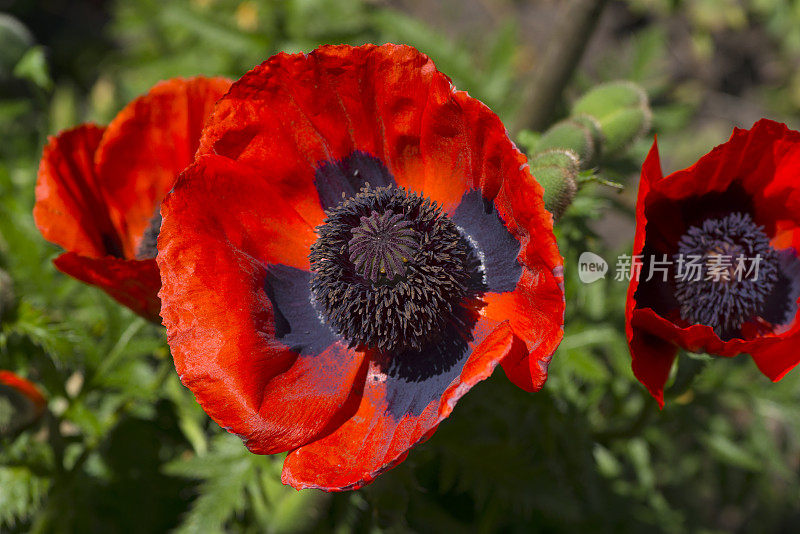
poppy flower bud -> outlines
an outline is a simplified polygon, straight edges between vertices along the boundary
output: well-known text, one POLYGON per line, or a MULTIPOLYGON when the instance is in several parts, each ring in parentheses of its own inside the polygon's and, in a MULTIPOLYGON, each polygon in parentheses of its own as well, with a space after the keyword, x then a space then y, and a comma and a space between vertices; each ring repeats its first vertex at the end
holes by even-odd
POLYGON ((535 146, 536 152, 543 152, 550 149, 569 150, 577 156, 581 168, 588 168, 594 161, 601 147, 602 136, 599 123, 592 117, 585 115, 571 117, 556 123, 542 134, 535 146))
POLYGON ((612 154, 624 150, 649 130, 652 118, 652 113, 649 107, 647 95, 641 87, 629 81, 617 81, 600 85, 587 93, 574 104, 572 112, 575 115, 582 114, 594 117, 600 125, 600 130, 604 139, 603 148, 604 154, 612 154))
POLYGON ((544 187, 544 196, 545 208, 553 214, 554 219, 558 220, 573 200, 577 192, 577 185, 576 180, 580 165, 579 157, 572 150, 556 149, 552 149, 536 154, 529 163, 531 172, 539 183, 544 187))
POLYGON ((44 397, 35 385, 9 371, 0 370, 0 438, 12 435, 37 421, 43 414, 46 402, 44 397))

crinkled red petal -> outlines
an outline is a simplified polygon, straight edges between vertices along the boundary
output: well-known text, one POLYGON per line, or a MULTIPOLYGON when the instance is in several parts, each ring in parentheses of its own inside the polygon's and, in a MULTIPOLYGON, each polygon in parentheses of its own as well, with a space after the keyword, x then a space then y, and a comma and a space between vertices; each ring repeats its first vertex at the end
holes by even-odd
POLYGON ((191 163, 198 146, 202 127, 213 109, 215 102, 225 94, 231 83, 228 79, 198 77, 190 79, 173 79, 156 84, 147 94, 132 101, 119 113, 106 129, 95 158, 97 173, 110 205, 114 207, 111 213, 122 240, 125 258, 133 258, 143 235, 158 205, 174 184, 179 173, 191 163))
MULTIPOLYGON (((497 364, 513 350, 515 338, 507 323, 486 330, 480 323, 474 328, 481 341, 476 340, 473 351, 460 373, 439 397, 416 399, 425 406, 418 414, 410 413, 397 414, 392 412, 394 398, 387 394, 389 382, 396 379, 383 372, 376 361, 371 361, 361 402, 355 414, 331 434, 291 452, 284 462, 282 481, 298 489, 313 488, 334 491, 357 489, 373 481, 378 475, 402 462, 411 447, 429 438, 442 420, 449 416, 458 400, 476 384, 490 376, 497 364)), ((410 391, 407 395, 424 395, 416 391, 417 384, 412 382, 405 385, 410 391)))
POLYGON ((534 269, 525 269, 515 291, 506 293, 492 293, 485 295, 484 300, 487 305, 481 312, 489 322, 499 324, 506 320, 517 338, 514 348, 502 362, 502 366, 509 379, 520 388, 531 392, 540 390, 546 381, 548 369, 553 354, 563 338, 564 297, 563 288, 557 276, 541 267, 534 269))
POLYGON ((274 311, 265 289, 267 264, 280 263, 306 269, 308 249, 315 239, 314 231, 290 206, 282 201, 264 173, 219 156, 202 156, 182 174, 174 190, 162 204, 163 223, 159 241, 158 261, 162 278, 162 315, 178 373, 206 411, 218 424, 243 438, 250 449, 263 454, 293 449, 331 431, 352 414, 358 404, 366 370, 363 354, 336 343, 320 354, 298 355, 276 340, 274 311))
POLYGON ((33 212, 35 222, 44 238, 66 249, 90 257, 98 257, 121 252, 119 238, 110 218, 103 189, 94 170, 94 157, 104 132, 103 128, 92 125, 84 125, 63 132, 56 137, 51 137, 43 152, 38 173, 36 189, 36 202, 33 212))
MULTIPOLYGON (((754 218, 758 224, 764 224, 767 235, 775 235, 775 221, 790 220, 800 226, 800 190, 797 186, 796 177, 800 169, 800 133, 789 129, 786 125, 762 118, 748 130, 735 128, 728 142, 716 147, 693 165, 652 182, 653 195, 678 201, 696 195, 725 191, 734 183, 741 185, 751 198, 755 212, 754 218)), ((647 205, 653 201, 647 198, 647 205)), ((653 221, 659 226, 661 221, 653 221)))
POLYGON ((146 319, 160 324, 160 302, 157 295, 160 287, 160 277, 155 260, 125 260, 109 256, 98 258, 83 256, 73 252, 67 252, 56 258, 53 263, 60 271, 86 283, 100 288, 120 303, 146 319))
POLYGON ((628 336, 628 341, 632 356, 632 369, 635 376, 648 390, 663 409, 664 403, 664 389, 677 353, 678 347, 674 344, 638 328, 632 328, 628 336))
POLYGON ((465 177, 460 174, 471 154, 458 155, 458 151, 468 143, 467 124, 448 78, 437 71, 429 58, 410 47, 393 45, 352 47, 342 46, 322 46, 309 54, 274 56, 242 77, 219 104, 204 134, 199 152, 220 154, 258 168, 269 160, 271 178, 278 184, 283 196, 315 225, 323 220, 313 183, 315 169, 323 162, 342 159, 357 150, 376 156, 384 163, 400 185, 404 185, 453 207, 465 190, 465 177), (449 111, 450 107, 462 115, 457 121, 449 111))
POLYGON ((558 250, 552 231, 552 215, 543 208, 543 189, 530 175, 524 156, 517 152, 518 167, 507 165, 502 167, 507 176, 494 200, 495 206, 509 229, 520 242, 521 247, 518 259, 523 266, 523 274, 512 297, 505 294, 495 297, 490 294, 487 300, 490 304, 487 314, 492 312, 491 305, 493 297, 510 309, 518 310, 516 315, 508 316, 515 333, 525 342, 529 355, 522 358, 511 357, 503 363, 503 369, 511 381, 527 391, 536 391, 541 388, 547 377, 547 368, 551 356, 558 346, 563 336, 565 301, 563 273, 563 260, 558 250))
MULTIPOLYGON (((178 244, 191 245, 198 235, 211 234, 224 240, 230 245, 264 263, 281 264, 307 270, 309 266, 308 254, 317 237, 315 231, 292 206, 282 201, 266 172, 249 167, 224 157, 210 155, 201 157, 182 173, 173 191, 162 205, 162 215, 172 217, 171 228, 180 225, 176 235, 170 239, 159 236, 159 250, 178 244)), ((159 261, 161 267, 167 263, 159 261)))

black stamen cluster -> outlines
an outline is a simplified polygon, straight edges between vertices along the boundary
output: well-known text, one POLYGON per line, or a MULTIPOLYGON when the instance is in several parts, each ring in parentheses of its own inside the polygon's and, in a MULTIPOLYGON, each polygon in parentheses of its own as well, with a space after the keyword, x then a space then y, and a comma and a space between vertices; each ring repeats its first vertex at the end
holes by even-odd
POLYGON ((470 244, 436 203, 404 189, 391 187, 373 188, 367 187, 328 211, 326 221, 316 229, 319 237, 312 247, 309 257, 312 271, 311 288, 317 309, 332 328, 349 341, 351 347, 367 347, 382 351, 419 350, 436 340, 447 326, 461 322, 459 309, 464 298, 478 293, 475 281, 480 264, 470 244))
POLYGON ((734 212, 724 217, 707 219, 700 226, 691 226, 678 242, 678 255, 685 264, 693 257, 702 257, 697 263, 701 265, 699 277, 686 277, 676 276, 676 297, 680 305, 680 313, 682 318, 692 324, 702 324, 711 326, 720 338, 726 340, 736 336, 743 324, 761 315, 767 298, 778 280, 778 265, 777 256, 761 226, 756 225, 749 214, 734 212), (736 272, 740 256, 744 258, 747 270, 736 272), (751 271, 753 259, 759 257, 757 272, 751 271))

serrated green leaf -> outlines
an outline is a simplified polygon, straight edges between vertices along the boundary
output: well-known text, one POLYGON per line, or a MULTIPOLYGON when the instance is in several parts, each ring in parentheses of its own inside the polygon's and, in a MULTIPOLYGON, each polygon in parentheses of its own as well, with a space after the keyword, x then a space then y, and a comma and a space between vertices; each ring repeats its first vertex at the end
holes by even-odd
POLYGON ((49 480, 36 476, 27 467, 14 467, 0 466, 0 526, 10 527, 30 517, 39 507, 50 486, 49 480))

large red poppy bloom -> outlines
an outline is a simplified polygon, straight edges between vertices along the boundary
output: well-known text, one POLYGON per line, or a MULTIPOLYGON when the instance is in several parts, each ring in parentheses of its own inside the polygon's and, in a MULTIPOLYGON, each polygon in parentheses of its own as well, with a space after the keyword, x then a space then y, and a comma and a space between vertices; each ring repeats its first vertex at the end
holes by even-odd
POLYGON ((728 357, 749 352, 759 369, 773 381, 779 380, 800 361, 800 324, 797 313, 800 290, 800 180, 800 134, 775 121, 761 120, 749 130, 735 129, 729 141, 715 148, 692 166, 663 178, 655 142, 643 166, 636 209, 637 222, 633 255, 642 255, 640 277, 633 276, 628 292, 626 320, 634 373, 663 407, 663 391, 678 348, 728 357))
POLYGON ((43 237, 67 250, 53 261, 59 270, 84 282, 101 288, 118 301, 144 317, 159 323, 160 303, 157 296, 160 280, 155 260, 155 238, 160 220, 157 207, 173 185, 177 176, 192 160, 199 143, 201 129, 214 104, 229 88, 230 80, 198 77, 193 79, 174 79, 157 84, 151 91, 128 104, 106 128, 90 124, 82 125, 51 138, 43 153, 38 174, 34 219, 43 237))
POLYGON ((282 481, 297 488, 348 489, 359 488, 404 459, 412 446, 429 438, 460 397, 501 363, 512 381, 531 392, 543 387, 552 353, 562 338, 564 305, 562 263, 552 232, 552 218, 543 208, 542 189, 529 173, 525 158, 512 144, 498 118, 482 103, 457 90, 426 56, 407 46, 325 46, 307 54, 278 54, 245 75, 219 103, 204 131, 197 161, 183 173, 163 204, 158 263, 162 274, 162 312, 178 373, 212 419, 242 438, 253 453, 287 452, 282 481))
POLYGON ((7 370, 0 370, 0 437, 10 435, 35 422, 42 414, 46 405, 46 400, 37 387, 29 381, 7 370))

